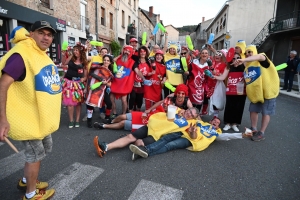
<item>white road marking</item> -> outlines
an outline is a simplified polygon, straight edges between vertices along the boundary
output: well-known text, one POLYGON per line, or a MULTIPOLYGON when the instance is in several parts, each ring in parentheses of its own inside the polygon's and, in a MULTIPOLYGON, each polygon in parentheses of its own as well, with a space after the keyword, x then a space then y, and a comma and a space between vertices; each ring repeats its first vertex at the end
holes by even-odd
MULTIPOLYGON (((25 163, 25 159, 24 150, 17 153, 15 153, 7 157, 0 160, 0 167, 1 171, 0 176, 0 180, 1 180, 14 173, 19 170, 24 168, 25 163)), ((21 172, 20 177, 24 175, 21 172)))
POLYGON ((70 166, 57 175, 49 181, 49 188, 53 188, 56 190, 54 195, 51 199, 64 200, 69 200, 73 199, 89 185, 102 173, 105 171, 103 169, 88 165, 84 165, 79 163, 75 163, 70 166))
POLYGON ((137 200, 141 199, 146 200, 178 200, 182 199, 182 198, 184 191, 177 189, 153 182, 145 180, 141 180, 137 187, 135 189, 130 196, 128 200, 137 200))

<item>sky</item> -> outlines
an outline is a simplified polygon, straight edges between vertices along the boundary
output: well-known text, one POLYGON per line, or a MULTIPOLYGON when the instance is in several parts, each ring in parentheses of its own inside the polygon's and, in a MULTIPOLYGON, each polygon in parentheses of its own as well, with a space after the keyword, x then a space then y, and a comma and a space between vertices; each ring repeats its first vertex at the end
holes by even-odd
POLYGON ((197 25, 202 22, 202 17, 205 17, 205 21, 212 18, 220 11, 226 0, 139 0, 139 7, 145 10, 149 11, 149 6, 153 6, 153 12, 156 14, 160 14, 160 18, 165 26, 171 24, 175 27, 181 27, 185 25, 197 25))

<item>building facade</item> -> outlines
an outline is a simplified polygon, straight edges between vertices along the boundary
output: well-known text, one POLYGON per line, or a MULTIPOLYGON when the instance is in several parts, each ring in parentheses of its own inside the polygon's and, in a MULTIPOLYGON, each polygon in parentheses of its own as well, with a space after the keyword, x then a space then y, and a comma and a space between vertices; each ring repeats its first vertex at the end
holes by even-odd
MULTIPOLYGON (((139 44, 142 45, 142 37, 145 31, 147 35, 147 38, 146 43, 149 39, 149 38, 152 34, 153 28, 154 30, 155 25, 151 20, 147 14, 143 9, 139 8, 139 19, 138 23, 139 25, 138 32, 138 36, 139 44)), ((154 41, 151 41, 151 43, 149 43, 149 47, 150 49, 153 44, 154 46, 154 41)))
POLYGON ((11 48, 11 46, 8 42, 8 37, 13 28, 20 26, 24 26, 28 31, 33 23, 38 20, 45 20, 50 22, 53 27, 57 30, 57 34, 55 34, 53 43, 49 49, 48 54, 52 59, 55 62, 59 63, 61 59, 60 51, 62 42, 67 40, 70 46, 74 45, 78 42, 85 43, 86 39, 102 41, 107 48, 111 41, 116 38, 116 15, 115 11, 116 0, 59 0, 61 1, 47 0, 32 1, 22 0, 10 0, 8 1, 1 1, 0 6, 2 10, 6 10, 6 12, 0 12, 0 25, 2 21, 0 28, 0 35, 4 45, 2 49, 0 49, 0 56, 11 48))
POLYGON ((215 34, 213 44, 214 48, 219 49, 228 48, 234 46, 238 40, 245 40, 247 45, 250 44, 255 37, 264 26, 269 19, 273 16, 274 10, 274 6, 275 0, 254 1, 232 0, 227 0, 221 9, 206 29, 207 39, 211 32, 215 34), (232 37, 226 41, 225 36, 229 34, 232 37))
POLYGON ((138 10, 139 0, 116 0, 116 16, 117 14, 116 20, 117 18, 116 25, 116 30, 115 37, 120 44, 122 46, 126 44, 126 38, 127 40, 127 45, 131 36, 137 38, 138 22, 138 10))
POLYGON ((179 41, 179 31, 172 25, 169 25, 165 26, 165 27, 168 33, 168 41, 172 41, 176 42, 179 41))

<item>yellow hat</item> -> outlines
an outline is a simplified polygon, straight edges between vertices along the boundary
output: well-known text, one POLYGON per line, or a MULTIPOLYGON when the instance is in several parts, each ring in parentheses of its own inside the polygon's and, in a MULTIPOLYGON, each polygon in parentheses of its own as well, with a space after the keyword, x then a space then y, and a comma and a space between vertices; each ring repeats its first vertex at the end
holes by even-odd
POLYGON ((170 48, 174 48, 177 53, 178 46, 174 44, 172 44, 169 46, 169 50, 170 48))
POLYGON ((253 55, 257 55, 257 49, 255 45, 248 45, 246 48, 246 53, 248 50, 253 52, 253 55))
POLYGON ((246 43, 244 40, 238 40, 238 41, 235 46, 238 47, 240 47, 242 51, 242 55, 243 54, 245 53, 246 43))

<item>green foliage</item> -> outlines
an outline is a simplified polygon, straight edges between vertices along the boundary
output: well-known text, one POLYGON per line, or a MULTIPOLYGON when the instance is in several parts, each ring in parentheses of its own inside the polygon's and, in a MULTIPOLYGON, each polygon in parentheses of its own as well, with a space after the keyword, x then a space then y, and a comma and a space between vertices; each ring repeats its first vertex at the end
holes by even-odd
POLYGON ((119 55, 121 50, 121 46, 120 45, 117 41, 113 40, 110 44, 110 46, 112 53, 115 57, 119 55))
POLYGON ((188 26, 178 27, 177 29, 180 33, 183 32, 190 32, 190 33, 194 32, 197 26, 198 25, 186 25, 188 26))

